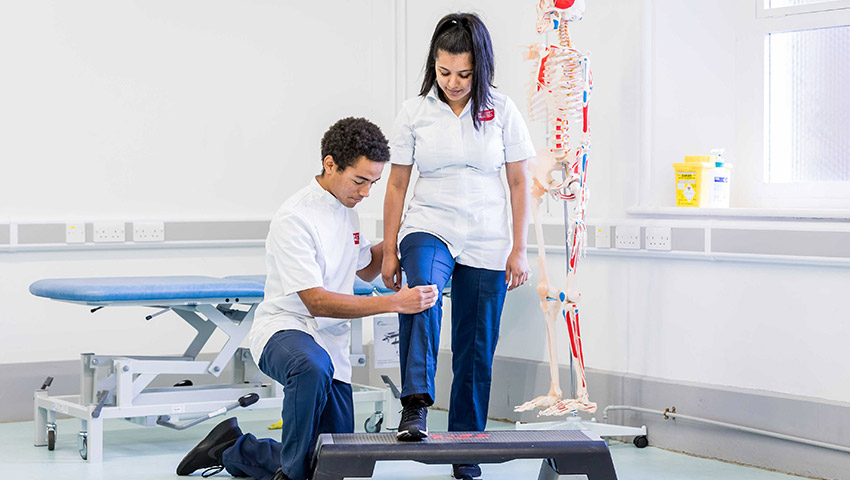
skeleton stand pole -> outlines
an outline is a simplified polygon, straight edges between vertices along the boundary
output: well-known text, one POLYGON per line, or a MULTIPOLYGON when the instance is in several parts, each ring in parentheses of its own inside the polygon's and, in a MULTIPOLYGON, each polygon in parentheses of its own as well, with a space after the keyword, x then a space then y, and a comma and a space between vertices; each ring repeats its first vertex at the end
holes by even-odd
MULTIPOLYGON (((570 265, 571 251, 569 235, 570 224, 569 213, 569 203, 565 201, 563 202, 565 235, 566 275, 569 276, 570 270, 570 265)), ((571 351, 570 358, 570 398, 575 399, 577 396, 577 391, 576 380, 574 371, 573 356, 571 351)), ((565 183, 568 176, 568 166, 564 163, 562 166, 562 178, 565 183)))

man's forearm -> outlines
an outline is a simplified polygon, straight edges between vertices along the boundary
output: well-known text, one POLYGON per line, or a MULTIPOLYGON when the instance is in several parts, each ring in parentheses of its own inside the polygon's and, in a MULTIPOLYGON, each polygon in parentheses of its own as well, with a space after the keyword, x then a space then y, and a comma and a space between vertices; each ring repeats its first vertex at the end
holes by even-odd
POLYGON ((326 317, 347 319, 352 318, 357 318, 384 313, 396 313, 398 309, 394 296, 356 296, 327 291, 320 287, 298 292, 298 293, 311 315, 315 317, 326 317))

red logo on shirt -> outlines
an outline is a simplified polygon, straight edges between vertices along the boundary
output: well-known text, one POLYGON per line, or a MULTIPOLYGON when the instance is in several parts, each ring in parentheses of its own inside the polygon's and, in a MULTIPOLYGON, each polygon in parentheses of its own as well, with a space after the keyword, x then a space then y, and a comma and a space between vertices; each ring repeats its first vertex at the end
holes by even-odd
POLYGON ((489 121, 493 120, 495 116, 494 109, 486 109, 488 110, 483 110, 478 113, 478 119, 482 121, 489 121))
POLYGON ((355 245, 359 245, 360 243, 360 234, 359 232, 355 232, 354 234, 353 232, 354 243, 355 245))

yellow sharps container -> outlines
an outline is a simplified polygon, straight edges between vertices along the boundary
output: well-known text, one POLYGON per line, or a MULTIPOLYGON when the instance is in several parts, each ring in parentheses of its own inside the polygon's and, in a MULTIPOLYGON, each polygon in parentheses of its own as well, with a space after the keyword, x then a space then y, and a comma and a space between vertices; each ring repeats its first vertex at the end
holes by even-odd
MULTIPOLYGON (((719 157, 711 155, 689 155, 684 158, 685 162, 673 164, 675 176, 676 200, 676 207, 728 207, 728 193, 724 205, 720 204, 715 191, 715 171, 719 157)), ((728 182, 728 174, 725 179, 728 182)), ((728 188, 728 183, 724 187, 728 188)))
POLYGON ((684 163, 673 163, 673 169, 676 175, 676 207, 696 207, 729 208, 730 187, 729 182, 732 172, 732 165, 723 161, 723 150, 711 150, 717 155, 686 155, 684 163))

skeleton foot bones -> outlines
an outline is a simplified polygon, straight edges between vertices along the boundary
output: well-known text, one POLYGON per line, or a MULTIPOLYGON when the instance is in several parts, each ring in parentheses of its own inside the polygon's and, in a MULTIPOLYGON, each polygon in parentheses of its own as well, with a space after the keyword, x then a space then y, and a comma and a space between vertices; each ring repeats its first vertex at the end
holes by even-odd
MULTIPOLYGON (((593 413, 597 410, 597 404, 589 399, 587 388, 580 332, 578 306, 574 303, 564 302, 566 296, 560 292, 561 303, 548 298, 543 300, 546 317, 548 349, 550 358, 550 375, 551 379, 549 392, 545 395, 539 396, 516 407, 514 412, 522 412, 542 408, 538 415, 547 416, 575 414, 581 411, 593 413), (561 390, 559 386, 559 364, 557 360, 555 335, 555 320, 560 310, 567 325, 570 338, 570 349, 572 357, 573 374, 577 377, 576 394, 576 399, 563 399, 561 390)), ((541 290, 540 284, 537 291, 541 290)))

